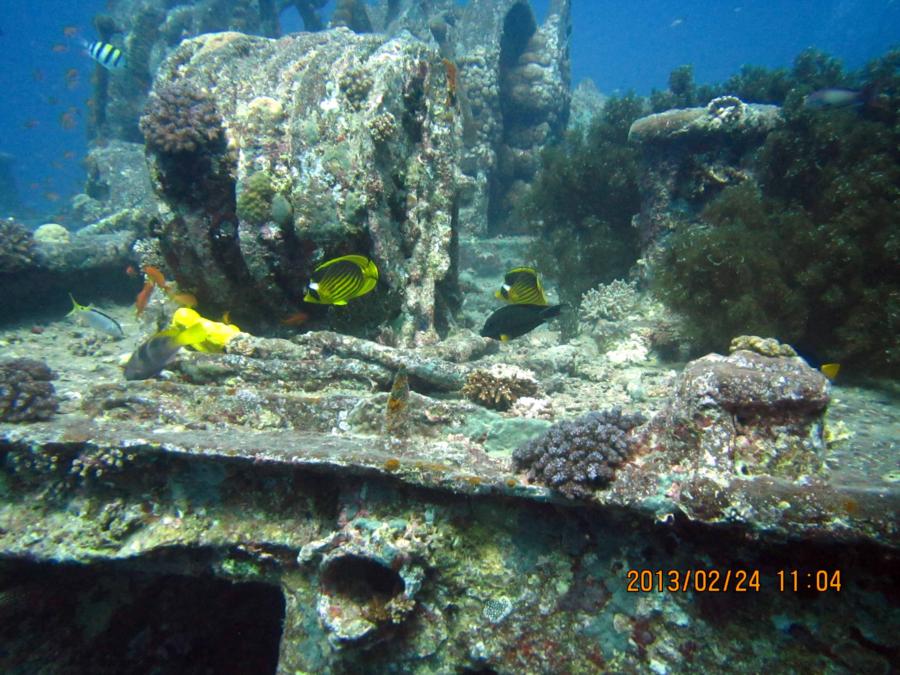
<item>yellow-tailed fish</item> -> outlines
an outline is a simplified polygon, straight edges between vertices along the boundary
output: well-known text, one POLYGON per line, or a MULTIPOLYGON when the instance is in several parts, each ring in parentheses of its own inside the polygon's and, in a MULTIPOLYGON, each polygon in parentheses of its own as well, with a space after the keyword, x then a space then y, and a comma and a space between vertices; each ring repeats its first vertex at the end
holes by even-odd
POLYGON ((304 302, 320 304, 345 305, 350 300, 366 294, 374 289, 378 281, 379 273, 375 263, 361 255, 346 255, 328 261, 315 268, 304 296, 304 302))
POLYGON ((820 371, 830 380, 834 380, 837 376, 840 369, 840 363, 827 363, 820 366, 820 371))
POLYGON ((518 267, 510 270, 506 273, 501 289, 495 292, 496 297, 514 304, 547 305, 548 303, 538 272, 532 267, 518 267))
POLYGON ((73 308, 67 316, 75 316, 80 321, 88 325, 96 330, 105 334, 116 338, 120 338, 124 337, 124 332, 120 324, 113 318, 101 311, 91 306, 79 305, 70 292, 70 298, 73 304, 73 308))
POLYGON ((140 345, 130 357, 124 368, 124 375, 126 380, 141 380, 150 378, 160 373, 167 364, 171 362, 182 347, 199 343, 206 339, 206 332, 203 325, 199 322, 186 329, 174 327, 169 328, 156 334, 140 345))

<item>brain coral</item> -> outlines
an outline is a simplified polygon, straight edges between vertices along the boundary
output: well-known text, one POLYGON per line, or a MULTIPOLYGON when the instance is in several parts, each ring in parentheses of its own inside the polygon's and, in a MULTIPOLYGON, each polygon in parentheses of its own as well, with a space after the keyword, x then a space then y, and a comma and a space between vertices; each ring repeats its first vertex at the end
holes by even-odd
POLYGON ((140 127, 149 148, 168 154, 191 153, 201 149, 219 139, 223 131, 221 118, 214 103, 206 92, 177 82, 164 86, 150 95, 144 115, 140 118, 140 127))
POLYGON ((626 461, 632 452, 632 442, 627 432, 646 421, 642 414, 625 414, 618 407, 610 410, 590 412, 575 420, 562 422, 552 427, 541 436, 516 449, 513 454, 513 464, 517 471, 528 470, 528 479, 558 489, 570 498, 591 496, 592 490, 604 486, 613 479, 615 468, 626 461))

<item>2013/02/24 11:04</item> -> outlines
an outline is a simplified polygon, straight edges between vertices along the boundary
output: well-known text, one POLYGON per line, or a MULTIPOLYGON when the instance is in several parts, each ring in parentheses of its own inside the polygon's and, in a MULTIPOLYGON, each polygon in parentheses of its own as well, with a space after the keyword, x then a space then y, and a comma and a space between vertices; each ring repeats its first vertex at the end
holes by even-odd
MULTIPOLYGON (((756 569, 719 570, 715 569, 687 569, 683 570, 671 569, 628 569, 626 573, 626 591, 631 592, 651 592, 655 591, 686 592, 757 592, 761 590, 760 571, 756 569)), ((842 583, 840 570, 811 570, 789 569, 776 572, 778 592, 783 592, 818 591, 816 592, 840 591, 842 583)))

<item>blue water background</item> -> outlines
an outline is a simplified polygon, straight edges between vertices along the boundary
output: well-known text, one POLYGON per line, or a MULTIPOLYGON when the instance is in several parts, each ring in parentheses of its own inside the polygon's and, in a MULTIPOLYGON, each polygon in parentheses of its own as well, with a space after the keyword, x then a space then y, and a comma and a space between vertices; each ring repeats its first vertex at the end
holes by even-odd
MULTIPOLYGON (((721 81, 744 65, 788 66, 799 52, 811 45, 841 58, 849 68, 856 68, 900 42, 900 0, 630 0, 573 0, 572 70, 573 84, 589 76, 604 93, 623 93, 631 88, 642 95, 666 87, 669 72, 680 64, 693 64, 698 83, 721 81)), ((94 40, 91 18, 106 8, 103 0, 40 0, 0 0, 0 47, 4 64, 0 71, 0 151, 16 155, 19 188, 36 221, 66 220, 58 211, 84 184, 83 158, 86 152, 85 124, 93 63, 84 53, 79 38, 65 38, 64 26, 76 26, 85 40, 94 40), (59 119, 73 108, 74 129, 63 129, 59 119), (66 77, 67 69, 77 70, 77 81, 66 77), (69 51, 55 53, 53 45, 65 45, 69 51)), ((301 29, 299 18, 286 11, 283 24, 286 31, 301 29)), ((546 15, 548 0, 531 2, 540 20, 546 15)))

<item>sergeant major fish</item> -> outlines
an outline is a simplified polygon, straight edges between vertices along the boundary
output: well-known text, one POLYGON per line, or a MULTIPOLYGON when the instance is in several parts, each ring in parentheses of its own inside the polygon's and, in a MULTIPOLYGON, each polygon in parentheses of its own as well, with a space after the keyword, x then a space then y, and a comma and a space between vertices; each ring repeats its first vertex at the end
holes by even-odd
POLYGON ((106 69, 111 70, 120 70, 126 67, 126 62, 123 51, 111 44, 100 41, 93 41, 86 46, 89 56, 106 69))

